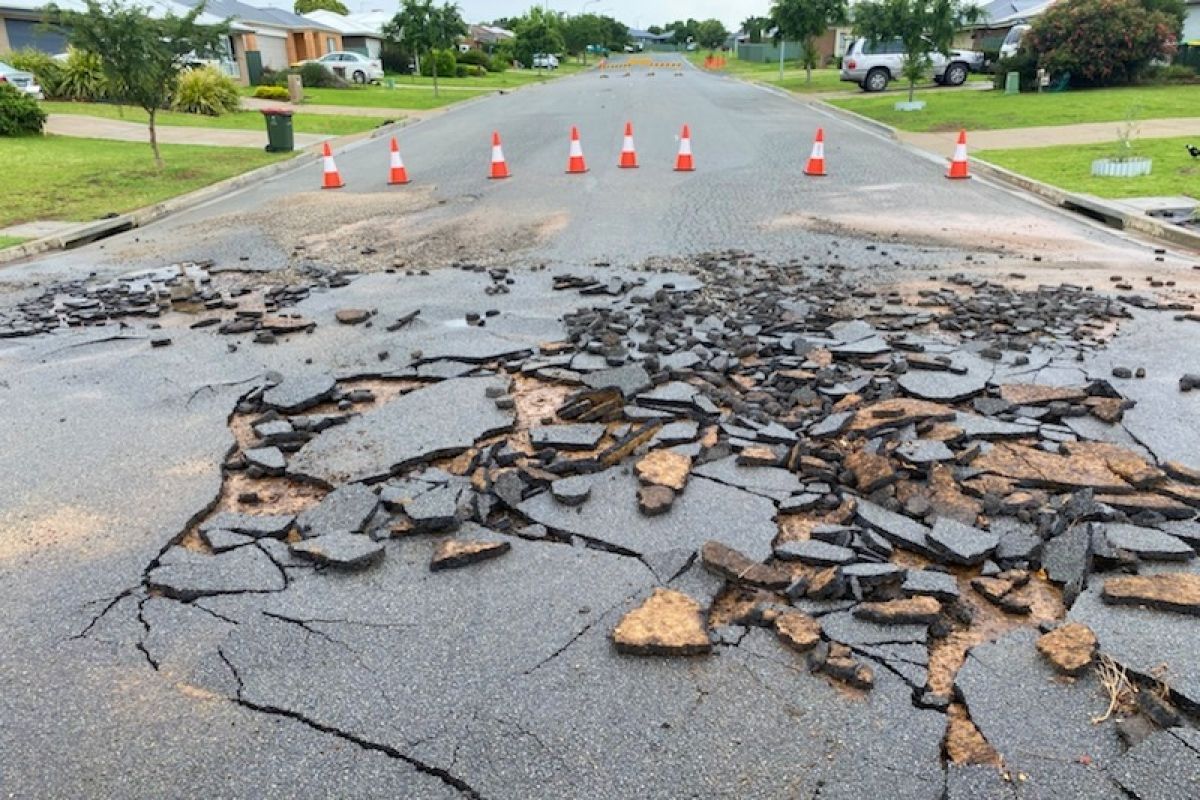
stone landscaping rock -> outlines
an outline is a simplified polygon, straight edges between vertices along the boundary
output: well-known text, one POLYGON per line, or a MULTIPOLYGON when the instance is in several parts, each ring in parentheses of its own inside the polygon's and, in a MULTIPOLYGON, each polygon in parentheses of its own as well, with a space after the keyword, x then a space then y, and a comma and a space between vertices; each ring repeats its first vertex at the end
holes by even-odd
POLYGON ((624 615, 612 632, 612 640, 618 652, 631 655, 652 656, 687 656, 709 654, 712 646, 702 619, 700 604, 687 595, 673 589, 657 588, 642 605, 624 615))
POLYGON ((1079 623, 1066 623, 1041 636, 1037 641, 1037 650, 1061 673, 1074 676, 1078 675, 1091 665, 1095 657, 1098 645, 1097 638, 1090 628, 1079 623))
POLYGON ((439 544, 434 553, 430 563, 430 570, 434 572, 444 570, 458 568, 482 561, 499 557, 511 550, 511 544, 507 541, 500 540, 448 539, 439 544))
POLYGON ((318 563, 341 569, 352 570, 362 569, 376 563, 384 557, 384 548, 382 544, 373 540, 368 536, 347 531, 336 531, 331 533, 325 533, 290 545, 291 552, 302 557, 310 559, 318 563))

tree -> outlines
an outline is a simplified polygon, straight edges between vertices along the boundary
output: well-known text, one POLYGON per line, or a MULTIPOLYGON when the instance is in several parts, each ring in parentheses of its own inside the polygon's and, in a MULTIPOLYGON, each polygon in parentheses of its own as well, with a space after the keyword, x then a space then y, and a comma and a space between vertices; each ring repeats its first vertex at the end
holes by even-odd
POLYGON ((343 15, 349 15, 349 9, 344 3, 339 0, 295 0, 294 7, 295 14, 306 14, 318 10, 328 10, 343 15))
POLYGON ((748 37, 750 43, 755 44, 762 43, 764 33, 768 27, 772 25, 772 20, 770 17, 756 16, 752 15, 746 18, 741 24, 742 30, 748 37))
POLYGON ((771 18, 775 25, 780 46, 788 38, 801 42, 803 50, 802 61, 806 71, 806 82, 811 83, 813 68, 816 64, 816 39, 827 31, 830 26, 844 23, 848 17, 847 0, 776 0, 771 9, 771 18))
POLYGON ((694 19, 690 18, 685 21, 677 21, 666 26, 668 31, 672 33, 672 42, 677 45, 683 45, 696 40, 696 30, 699 23, 694 19))
POLYGON ((532 64, 536 55, 561 53, 566 49, 562 34, 563 18, 558 13, 534 6, 523 17, 516 21, 514 47, 517 59, 524 64, 532 64))
POLYGON ((723 47, 729 36, 729 32, 718 19, 707 19, 697 24, 695 31, 695 40, 699 46, 712 51, 723 47))
MULTIPOLYGON (((431 0, 404 0, 401 10, 383 26, 383 35, 388 39, 416 53, 429 55, 436 50, 446 50, 454 47, 457 39, 468 32, 457 5, 446 2, 436 7, 431 0)), ((432 59, 433 92, 435 97, 439 95, 437 58, 432 59)))
POLYGON ((647 28, 647 32, 654 35, 659 35, 663 33, 663 29, 659 26, 656 25, 652 25, 647 28))
POLYGON ((1177 37, 1182 24, 1182 9, 1145 0, 1062 0, 1036 19, 1027 36, 1028 47, 1038 56, 1038 65, 1054 73, 1069 73, 1076 82, 1093 85, 1127 83, 1137 78, 1154 60, 1171 58, 1175 54, 1177 37))
POLYGON ((592 45, 606 45, 608 40, 609 25, 605 19, 595 14, 584 14, 571 17, 564 22, 562 34, 565 49, 569 54, 582 56, 583 63, 587 63, 587 46, 592 45))
POLYGON ((180 74, 190 62, 219 55, 229 29, 228 21, 215 25, 203 25, 196 22, 206 7, 203 1, 181 17, 169 12, 161 16, 151 16, 148 9, 114 0, 101 5, 97 0, 84 0, 86 9, 82 11, 65 10, 52 5, 47 8, 47 20, 62 32, 72 47, 85 52, 101 55, 101 68, 106 80, 110 99, 142 108, 148 115, 149 138, 156 165, 161 169, 164 165, 157 139, 156 116, 159 110, 169 105, 180 74))
POLYGON ((935 51, 948 54, 956 31, 980 18, 980 10, 972 5, 966 5, 960 0, 864 0, 854 7, 854 32, 875 44, 885 41, 900 40, 905 58, 902 73, 909 82, 909 102, 912 102, 916 82, 924 76, 931 65, 929 53, 935 51))

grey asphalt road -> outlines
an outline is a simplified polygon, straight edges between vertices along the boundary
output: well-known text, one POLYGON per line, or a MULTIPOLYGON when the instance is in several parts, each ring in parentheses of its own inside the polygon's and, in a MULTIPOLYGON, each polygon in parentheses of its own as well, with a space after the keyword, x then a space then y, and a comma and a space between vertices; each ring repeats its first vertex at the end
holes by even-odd
MULTIPOLYGON (((835 797, 942 798, 942 715, 912 706, 910 686, 883 669, 870 696, 848 702, 830 684, 810 677, 760 629, 719 657, 690 664, 620 659, 605 638, 628 600, 658 583, 655 574, 618 554, 518 542, 512 557, 433 583, 427 569, 429 542, 401 541, 378 571, 336 581, 295 575, 284 593, 231 595, 186 605, 141 590, 146 567, 219 495, 220 465, 233 441, 226 420, 238 398, 270 369, 294 375, 313 363, 347 373, 365 369, 384 345, 397 353, 459 343, 453 322, 469 311, 498 307, 497 340, 530 344, 555 338, 577 298, 547 293, 545 274, 523 273, 510 296, 489 297, 480 274, 448 269, 398 285, 377 274, 305 301, 298 310, 319 323, 316 333, 280 347, 227 350, 224 339, 174 326, 172 347, 150 351, 144 323, 0 341, 0 708, 0 795, 8 797, 474 797, 835 797), (344 330, 332 322, 336 307, 373 306, 395 316, 419 305, 427 326, 391 336, 380 328, 344 330)), ((1101 283, 1116 265, 1130 277, 1187 266, 1174 256, 1157 263, 1150 248, 979 181, 947 182, 942 166, 799 101, 681 65, 681 78, 670 70, 592 73, 476 102, 399 132, 413 186, 386 187, 387 140, 379 139, 337 155, 347 188, 318 193, 319 169, 308 167, 132 233, 0 271, 0 305, 18 302, 45 280, 111 275, 188 258, 267 267, 356 262, 364 241, 401 247, 408 267, 437 266, 456 260, 580 267, 603 261, 622 267, 734 247, 769 258, 841 265, 867 282, 903 284, 958 270, 1101 283), (500 130, 513 177, 500 183, 486 179, 491 130, 500 130), (825 127, 829 178, 801 175, 816 127, 825 127), (564 175, 570 125, 579 125, 590 173, 564 175), (679 128, 691 124, 697 172, 672 171, 679 128), (625 120, 633 121, 641 168, 615 167, 625 120)), ((1188 398, 1151 403, 1160 446, 1194 451, 1196 432, 1163 423, 1195 414, 1188 398)), ((1164 347, 1149 363, 1165 365, 1177 356, 1164 347)), ((1023 672, 995 691, 1019 691, 1023 672)))

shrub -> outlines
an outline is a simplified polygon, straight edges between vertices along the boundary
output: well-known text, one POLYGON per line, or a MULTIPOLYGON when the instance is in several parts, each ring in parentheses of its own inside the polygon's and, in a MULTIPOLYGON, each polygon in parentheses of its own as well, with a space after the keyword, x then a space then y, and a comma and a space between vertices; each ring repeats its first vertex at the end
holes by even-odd
POLYGON ((462 64, 481 66, 487 67, 489 60, 489 56, 481 50, 471 49, 463 53, 459 53, 456 57, 457 63, 462 64))
POLYGON ((215 116, 234 111, 240 107, 240 97, 237 84, 231 78, 212 66, 205 66, 184 71, 179 77, 172 100, 172 108, 177 111, 215 116))
POLYGON ((993 66, 993 85, 995 89, 1001 90, 1005 88, 1006 82, 1006 77, 1009 72, 1018 72, 1020 76, 1019 82, 1021 91, 1031 91, 1036 90, 1038 63, 1038 56, 1027 48, 1022 48, 1013 56, 1001 59, 993 66))
POLYGON ((1144 77, 1149 81, 1157 83, 1178 84, 1187 84, 1200 82, 1200 75, 1197 70, 1185 64, 1177 63, 1166 66, 1154 65, 1148 68, 1144 77))
POLYGON ((61 64, 46 53, 30 48, 25 48, 13 52, 5 56, 5 60, 16 69, 32 73, 48 98, 58 96, 57 89, 62 80, 63 68, 61 64))
POLYGON ((344 88, 349 84, 322 64, 311 62, 302 65, 298 71, 304 86, 312 88, 344 88))
POLYGON ((47 116, 33 98, 8 83, 0 83, 0 136, 17 136, 41 134, 47 116))
POLYGON ((102 70, 101 58, 96 54, 70 47, 67 60, 62 66, 61 78, 53 95, 55 99, 82 101, 99 101, 107 98, 109 94, 107 81, 102 70))
POLYGON ((257 86, 263 86, 286 87, 289 73, 288 69, 278 71, 268 68, 264 68, 257 86))
POLYGON ((1029 49, 1039 54, 1039 64, 1054 74, 1070 72, 1073 83, 1084 85, 1107 85, 1127 83, 1140 76, 1153 60, 1170 58, 1176 50, 1175 36, 1180 20, 1167 12, 1150 10, 1135 0, 1063 0, 1052 6, 1035 20, 1027 35, 1029 49))
POLYGON ((456 64, 455 51, 450 49, 436 50, 422 57, 420 65, 420 75, 427 77, 432 76, 434 59, 437 59, 437 72, 439 77, 448 77, 456 75, 456 64))
POLYGON ((504 72, 509 68, 510 62, 503 54, 499 54, 492 57, 489 61, 487 68, 489 72, 500 73, 504 72))
POLYGON ((285 101, 289 99, 289 93, 287 89, 281 86, 269 85, 260 85, 254 90, 253 97, 261 99, 285 101))

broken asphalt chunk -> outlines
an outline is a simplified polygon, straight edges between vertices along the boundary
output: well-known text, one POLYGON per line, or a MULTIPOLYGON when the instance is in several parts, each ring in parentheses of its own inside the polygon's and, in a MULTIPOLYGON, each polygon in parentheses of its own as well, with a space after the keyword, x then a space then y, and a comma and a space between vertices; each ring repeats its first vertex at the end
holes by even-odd
POLYGON ((492 539, 485 540, 475 539, 447 539, 437 546, 430 563, 430 571, 438 571, 462 567, 467 565, 501 556, 511 550, 511 545, 508 541, 492 539))
POLYGON ((1170 561, 1182 561, 1194 558, 1196 554, 1192 547, 1172 535, 1150 528, 1144 528, 1131 525, 1111 523, 1105 526, 1104 535, 1112 547, 1131 552, 1145 560, 1170 561))
POLYGON ((793 582, 790 573, 785 570, 756 562, 736 550, 716 541, 708 541, 701 547, 701 558, 704 566, 712 572, 732 582, 770 590, 784 590, 793 582))
POLYGON ((852 613, 856 618, 882 625, 907 625, 920 624, 927 625, 933 623, 941 613, 941 604, 936 598, 929 596, 914 597, 887 601, 862 603, 855 607, 852 613))
POLYGON ((692 463, 691 457, 670 450, 660 449, 652 451, 640 459, 635 465, 634 469, 639 479, 644 483, 666 487, 676 492, 682 491, 686 485, 692 463))
POLYGON ((996 534, 976 528, 948 518, 943 517, 938 519, 927 536, 928 545, 944 559, 952 563, 970 566, 980 564, 993 554, 999 542, 999 538, 996 534))
POLYGON ((1141 605, 1158 610, 1200 616, 1200 574, 1172 572, 1149 575, 1123 576, 1105 579, 1101 599, 1110 604, 1141 605))
POLYGON ((298 526, 305 537, 315 537, 339 531, 357 533, 363 531, 368 521, 379 505, 380 499, 371 488, 361 484, 347 484, 329 493, 315 506, 301 513, 296 520, 298 526))
POLYGON ((799 611, 785 611, 775 617, 773 623, 778 639, 792 649, 801 653, 807 652, 821 642, 821 627, 819 622, 807 614, 799 611))
POLYGON ((310 559, 320 564, 347 570, 363 569, 381 560, 385 553, 383 544, 375 541, 366 535, 347 531, 335 531, 290 544, 290 551, 299 556, 310 559))
POLYGON ((1061 673, 1073 676, 1081 674, 1094 660, 1098 645, 1097 638, 1090 628, 1078 622, 1068 622, 1039 637, 1036 644, 1038 651, 1061 673))
POLYGON ((327 401, 332 398, 336 390, 336 382, 331 374, 317 374, 285 377, 282 382, 266 390, 262 396, 262 401, 265 406, 290 414, 298 413, 327 401))
POLYGON ((200 531, 224 529, 256 538, 266 537, 281 538, 286 535, 296 518, 289 515, 253 515, 234 512, 219 512, 200 524, 200 531))
POLYGON ((146 574, 146 587, 177 600, 188 602, 202 597, 238 593, 276 592, 285 589, 286 582, 281 570, 267 554, 256 546, 244 546, 213 555, 198 553, 176 545, 169 549, 160 559, 158 564, 146 574))
POLYGON ((709 654, 712 646, 703 622, 700 604, 686 594, 672 589, 657 588, 643 604, 624 615, 612 632, 612 640, 618 652, 631 655, 654 656, 687 656, 709 654))

